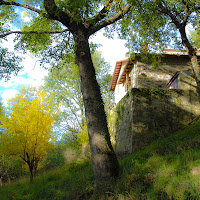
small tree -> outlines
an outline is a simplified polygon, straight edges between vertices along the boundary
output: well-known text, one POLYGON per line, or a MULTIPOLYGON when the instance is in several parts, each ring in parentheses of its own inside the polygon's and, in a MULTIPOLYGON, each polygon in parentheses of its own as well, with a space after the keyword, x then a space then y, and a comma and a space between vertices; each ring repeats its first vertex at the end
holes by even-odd
POLYGON ((56 113, 53 109, 54 107, 50 98, 48 100, 46 97, 46 93, 42 91, 37 92, 34 88, 27 89, 23 88, 19 94, 9 102, 10 115, 2 117, 2 127, 4 128, 2 138, 2 149, 5 154, 15 156, 23 161, 26 165, 30 173, 30 182, 32 182, 33 178, 37 171, 41 167, 48 150, 52 148, 54 140, 54 135, 52 131, 52 127, 56 113))

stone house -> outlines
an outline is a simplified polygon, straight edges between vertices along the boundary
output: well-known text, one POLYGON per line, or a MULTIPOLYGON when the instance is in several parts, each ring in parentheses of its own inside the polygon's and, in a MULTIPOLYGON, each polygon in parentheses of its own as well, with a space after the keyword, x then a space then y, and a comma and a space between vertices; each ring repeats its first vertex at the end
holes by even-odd
MULTIPOLYGON (((112 80, 110 86, 110 90, 115 92, 115 103, 117 104, 125 95, 130 88, 141 88, 158 89, 156 88, 165 89, 169 88, 172 89, 186 89, 186 90, 190 89, 195 90, 196 85, 192 70, 190 64, 190 59, 185 50, 181 50, 173 49, 166 49, 160 54, 150 55, 150 57, 146 59, 142 57, 140 53, 136 53, 132 59, 125 59, 117 62, 113 73, 112 80), (152 67, 152 56, 157 57, 153 61, 156 66, 152 67)), ((200 51, 198 54, 200 59, 200 51)))
POLYGON ((167 49, 157 57, 156 68, 153 68, 150 61, 146 60, 144 61, 141 54, 135 54, 134 58, 122 60, 117 62, 115 67, 110 86, 110 90, 115 91, 115 100, 116 106, 111 111, 111 120, 109 124, 113 141, 117 153, 122 155, 135 152, 136 151, 144 148, 151 143, 159 139, 167 137, 187 125, 200 116, 200 100, 196 92, 196 84, 190 64, 190 60, 185 51, 180 51, 172 49, 167 49))

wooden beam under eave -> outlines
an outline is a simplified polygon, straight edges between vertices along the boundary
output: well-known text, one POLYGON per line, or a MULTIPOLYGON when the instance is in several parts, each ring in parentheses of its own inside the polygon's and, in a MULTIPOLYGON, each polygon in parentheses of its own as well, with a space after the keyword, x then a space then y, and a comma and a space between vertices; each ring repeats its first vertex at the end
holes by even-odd
POLYGON ((133 61, 131 60, 129 60, 129 61, 124 69, 124 70, 120 78, 119 79, 118 83, 121 84, 125 81, 126 77, 126 74, 129 73, 133 65, 133 61))

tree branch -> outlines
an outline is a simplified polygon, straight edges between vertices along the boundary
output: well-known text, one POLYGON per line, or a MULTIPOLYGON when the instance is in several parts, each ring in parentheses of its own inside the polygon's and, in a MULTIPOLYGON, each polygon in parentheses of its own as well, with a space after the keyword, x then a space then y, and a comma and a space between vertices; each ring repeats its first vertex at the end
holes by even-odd
POLYGON ((85 27, 87 27, 88 21, 89 12, 88 3, 85 7, 85 14, 84 19, 85 27))
POLYGON ((109 11, 109 9, 113 2, 113 0, 108 1, 110 2, 105 3, 105 4, 101 11, 99 12, 91 18, 89 20, 90 25, 91 24, 95 24, 101 20, 106 16, 109 11))
POLYGON ((72 22, 73 20, 67 13, 68 11, 65 12, 58 8, 54 0, 44 0, 44 5, 45 9, 50 17, 50 18, 58 21, 61 22, 61 23, 69 28, 73 27, 72 26, 72 22))
POLYGON ((23 4, 12 1, 8 2, 6 1, 0 0, 0 5, 4 5, 15 6, 21 7, 32 11, 42 15, 42 16, 50 19, 50 16, 49 15, 42 12, 41 10, 34 7, 30 6, 26 4, 23 4))
POLYGON ((183 21, 183 25, 186 26, 188 19, 191 13, 189 5, 184 1, 186 0, 182 0, 182 2, 185 8, 184 11, 185 11, 185 15, 183 21))
POLYGON ((2 38, 12 34, 57 34, 69 31, 69 29, 63 29, 65 30, 55 31, 11 31, 4 34, 0 34, 0 38, 2 38))
POLYGON ((116 14, 113 16, 107 19, 106 19, 98 24, 93 26, 89 28, 88 35, 89 36, 93 34, 103 28, 111 24, 112 24, 117 21, 123 18, 123 16, 127 14, 130 10, 131 9, 131 5, 129 3, 125 8, 121 10, 116 14))
POLYGON ((181 27, 180 23, 176 17, 167 6, 165 2, 166 1, 163 1, 157 4, 160 14, 161 13, 162 13, 170 17, 171 19, 178 29, 182 28, 181 27))

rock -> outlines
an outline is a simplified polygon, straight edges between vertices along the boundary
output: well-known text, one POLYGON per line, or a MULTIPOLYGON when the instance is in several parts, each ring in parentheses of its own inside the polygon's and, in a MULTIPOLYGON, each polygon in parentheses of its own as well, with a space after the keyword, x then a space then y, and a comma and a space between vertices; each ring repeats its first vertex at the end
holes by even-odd
POLYGON ((193 175, 200 175, 200 167, 194 167, 191 171, 190 173, 193 175))

